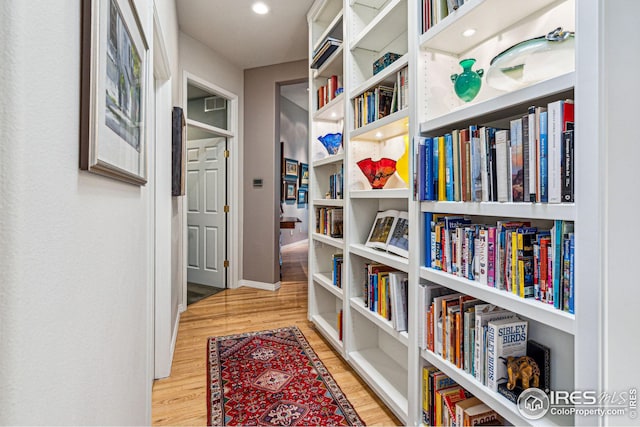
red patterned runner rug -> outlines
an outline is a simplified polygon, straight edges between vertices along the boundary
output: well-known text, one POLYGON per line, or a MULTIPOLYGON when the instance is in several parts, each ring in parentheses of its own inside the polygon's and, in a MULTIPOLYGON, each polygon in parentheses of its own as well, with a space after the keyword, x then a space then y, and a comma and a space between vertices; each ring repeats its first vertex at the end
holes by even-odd
POLYGON ((220 337, 210 337, 208 343, 208 426, 234 425, 270 425, 299 426, 342 425, 365 426, 337 384, 298 328, 292 327, 220 337))

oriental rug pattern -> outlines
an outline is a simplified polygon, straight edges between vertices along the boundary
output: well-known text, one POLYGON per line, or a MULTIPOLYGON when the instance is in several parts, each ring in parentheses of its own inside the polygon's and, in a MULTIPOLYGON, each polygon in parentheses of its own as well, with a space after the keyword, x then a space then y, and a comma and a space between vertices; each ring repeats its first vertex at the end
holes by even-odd
POLYGON ((208 343, 208 425, 213 426, 229 425, 304 426, 329 425, 336 426, 343 425, 364 426, 363 422, 298 328, 292 327, 220 337, 210 337, 208 343))

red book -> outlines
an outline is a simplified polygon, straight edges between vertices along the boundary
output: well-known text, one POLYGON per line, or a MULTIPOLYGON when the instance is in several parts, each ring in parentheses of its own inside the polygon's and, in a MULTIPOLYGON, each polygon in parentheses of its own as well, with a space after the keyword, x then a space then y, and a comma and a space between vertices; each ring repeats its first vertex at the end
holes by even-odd
POLYGON ((562 125, 563 131, 565 131, 573 129, 574 123, 574 105, 573 100, 566 100, 564 104, 562 121, 562 125))

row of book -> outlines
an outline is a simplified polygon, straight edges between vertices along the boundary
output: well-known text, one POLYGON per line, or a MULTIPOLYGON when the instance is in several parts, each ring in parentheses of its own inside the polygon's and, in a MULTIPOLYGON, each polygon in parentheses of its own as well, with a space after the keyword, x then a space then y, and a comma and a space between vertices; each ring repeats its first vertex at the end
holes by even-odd
POLYGON ((457 129, 442 136, 418 139, 418 189, 420 200, 489 202, 526 202, 551 203, 574 202, 574 105, 572 100, 559 100, 542 107, 530 107, 524 116, 510 121, 509 129, 472 126, 465 129, 457 129))
POLYGON ((370 89, 353 99, 354 111, 354 126, 356 129, 408 107, 408 68, 406 67, 396 73, 393 84, 393 87, 383 84, 370 89))
POLYGON ((317 109, 320 109, 338 96, 338 89, 340 86, 339 79, 337 75, 333 75, 327 79, 327 84, 319 87, 317 90, 317 109))
POLYGON ((333 285, 339 288, 342 288, 342 274, 343 254, 334 254, 332 257, 332 281, 333 285))
POLYGON ((425 266, 478 282, 484 285, 515 294, 523 298, 532 298, 573 314, 575 310, 575 273, 575 254, 574 223, 556 219, 549 230, 532 226, 530 221, 520 221, 498 220, 495 225, 473 223, 470 218, 453 215, 425 213, 425 225, 428 235, 425 243, 429 249, 425 262, 425 266))
POLYGON ((342 168, 339 172, 329 175, 329 197, 332 199, 342 199, 344 192, 344 176, 342 168))
POLYGON ((431 352, 473 376, 480 383, 514 401, 518 398, 510 393, 518 390, 505 388, 509 379, 507 363, 509 357, 518 358, 524 356, 530 356, 539 368, 538 387, 545 391, 550 387, 550 349, 542 344, 528 339, 528 321, 521 319, 514 313, 470 296, 458 293, 435 284, 428 284, 419 289, 419 300, 425 304, 424 331, 421 337, 421 347, 431 352))
POLYGON ((465 0, 422 0, 422 31, 423 33, 439 22, 455 10, 464 4, 465 0))
POLYGON ((422 423, 426 426, 471 426, 494 425, 503 425, 504 421, 499 414, 470 393, 441 371, 430 365, 424 365, 422 372, 422 423))
POLYGON ((343 208, 331 207, 320 207, 316 209, 316 233, 327 235, 336 238, 343 238, 343 208))
POLYGON ((365 307, 376 313, 391 322, 393 327, 397 331, 407 331, 408 311, 407 312, 408 284, 408 274, 403 272, 397 271, 391 267, 381 264, 372 263, 365 265, 365 280, 363 286, 363 295, 365 307))

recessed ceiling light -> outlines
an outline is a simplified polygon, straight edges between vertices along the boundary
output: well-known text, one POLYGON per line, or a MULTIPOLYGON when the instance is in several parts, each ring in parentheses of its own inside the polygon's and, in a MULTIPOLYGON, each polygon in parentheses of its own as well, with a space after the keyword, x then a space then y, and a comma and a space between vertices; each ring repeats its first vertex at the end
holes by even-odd
POLYGON ((255 13, 263 15, 263 14, 267 14, 269 12, 269 8, 265 3, 261 2, 257 2, 252 5, 252 9, 255 13))
POLYGON ((466 37, 470 37, 474 35, 476 32, 476 30, 472 28, 470 28, 466 30, 461 34, 466 37))
POLYGON ((333 118, 337 117, 337 113, 336 112, 332 112, 331 115, 332 119, 333 118))
POLYGON ((382 138, 383 136, 382 132, 377 132, 375 135, 376 138, 382 138))

